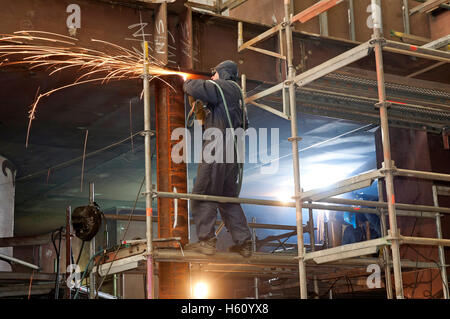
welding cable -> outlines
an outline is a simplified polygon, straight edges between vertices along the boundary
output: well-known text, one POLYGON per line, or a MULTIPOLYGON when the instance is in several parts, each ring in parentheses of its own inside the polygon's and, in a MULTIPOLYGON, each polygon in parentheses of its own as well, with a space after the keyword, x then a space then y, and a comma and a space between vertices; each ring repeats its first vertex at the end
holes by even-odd
MULTIPOLYGON (((448 284, 446 285, 442 277, 441 271, 441 267, 440 263, 433 259, 422 254, 419 250, 415 249, 412 245, 406 245, 410 248, 419 256, 436 264, 437 266, 438 271, 438 275, 434 276, 436 277, 429 280, 432 282, 439 275, 441 278, 442 283, 443 283, 445 288, 446 288, 447 293, 449 293, 448 288, 448 284)), ((416 277, 416 286, 417 284, 417 275, 416 277)), ((430 277, 431 279, 431 276, 430 277)), ((431 295, 431 292, 430 293, 431 295)))
POLYGON ((55 299, 59 299, 59 288, 60 262, 60 255, 62 236, 62 231, 63 227, 62 226, 59 230, 51 234, 51 237, 52 243, 54 247, 57 259, 56 271, 55 288, 55 296, 54 294, 55 299), (55 238, 54 236, 56 232, 59 232, 59 248, 56 247, 55 238))
MULTIPOLYGON (((226 100, 222 89, 219 84, 211 80, 207 81, 215 85, 218 89, 222 98, 225 108, 226 113, 230 127, 234 143, 234 147, 236 152, 239 170, 238 175, 238 190, 237 195, 239 195, 241 190, 243 177, 243 163, 239 163, 240 156, 239 155, 239 151, 237 143, 237 137, 235 136, 234 129, 229 112, 228 105, 226 100)), ((243 93, 241 89, 237 83, 228 79, 228 82, 233 83, 239 90, 241 94, 243 120, 243 124, 242 122, 244 133, 246 129, 245 124, 245 114, 246 116, 245 107, 245 102, 243 93)), ((245 143, 244 145, 244 161, 245 159, 245 143)), ((244 137, 244 143, 245 141, 245 135, 244 137)))
POLYGON ((77 259, 75 264, 78 265, 79 262, 81 257, 85 242, 83 239, 81 246, 77 259))
POLYGON ((341 278, 337 278, 328 289, 325 293, 320 296, 319 295, 319 299, 321 299, 321 297, 326 297, 328 295, 329 291, 333 290, 332 289, 335 285, 340 279, 341 278))
MULTIPOLYGON (((94 258, 103 253, 103 250, 101 250, 97 252, 92 256, 91 256, 86 266, 82 276, 79 283, 80 286, 77 287, 76 292, 73 299, 77 299, 78 297, 80 287, 82 282, 86 277, 89 272, 90 274, 89 268, 92 263, 94 259, 94 258)), ((98 272, 98 269, 97 270, 98 272)))

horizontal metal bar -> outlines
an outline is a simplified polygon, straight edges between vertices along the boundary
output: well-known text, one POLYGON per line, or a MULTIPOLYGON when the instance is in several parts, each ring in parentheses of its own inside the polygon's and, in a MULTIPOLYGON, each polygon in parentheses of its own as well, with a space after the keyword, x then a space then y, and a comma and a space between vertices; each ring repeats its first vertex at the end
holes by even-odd
MULTIPOLYGON (((329 199, 324 199, 319 202, 324 202, 337 204, 348 205, 363 206, 370 207, 387 208, 387 202, 383 202, 362 200, 355 200, 340 198, 327 198, 329 199)), ((411 211, 424 212, 431 212, 435 213, 438 212, 443 213, 450 214, 450 208, 443 207, 429 206, 424 205, 408 204, 396 203, 395 206, 397 210, 411 211)), ((428 216, 431 217, 431 215, 428 216)))
POLYGON ((196 194, 177 193, 157 191, 154 191, 153 194, 156 197, 171 198, 175 198, 187 200, 191 200, 212 201, 224 203, 234 203, 249 204, 269 206, 274 206, 295 207, 295 202, 286 202, 274 200, 255 199, 247 198, 228 197, 222 196, 216 196, 196 194))
POLYGON ((450 183, 450 174, 446 174, 430 172, 411 170, 404 169, 400 169, 396 168, 394 171, 394 175, 413 177, 424 179, 434 180, 445 181, 449 181, 450 183))
POLYGON ((398 53, 408 55, 419 57, 427 59, 436 60, 446 62, 450 62, 450 53, 443 51, 425 48, 418 46, 407 44, 389 40, 387 40, 383 47, 383 50, 390 52, 398 53))
MULTIPOLYGON (((152 194, 156 197, 173 198, 188 200, 193 200, 212 201, 226 203, 234 203, 247 204, 269 206, 291 207, 295 207, 295 202, 287 202, 272 200, 241 198, 232 197, 216 196, 193 194, 174 193, 168 192, 163 192, 159 191, 152 194)), ((376 209, 372 209, 355 207, 350 207, 334 205, 329 205, 313 203, 304 203, 301 205, 305 208, 328 210, 342 211, 360 213, 365 213, 378 214, 378 211, 376 209)))
POLYGON ((365 42, 331 59, 296 76, 295 75, 294 82, 299 86, 303 86, 317 79, 322 77, 327 74, 335 71, 343 67, 361 59, 369 54, 370 49, 374 46, 369 42, 365 42))
POLYGON ((243 49, 247 49, 255 44, 268 38, 279 31, 279 30, 285 28, 281 25, 283 24, 278 24, 270 29, 255 37, 250 40, 249 40, 244 43, 238 48, 238 52, 245 50, 243 49))
POLYGON ((29 268, 36 269, 34 270, 38 270, 40 269, 39 267, 35 265, 21 260, 13 257, 7 256, 9 255, 5 255, 1 253, 0 254, 0 259, 4 259, 10 261, 14 263, 20 264, 29 268))
POLYGON ((396 208, 397 210, 396 215, 399 216, 405 216, 421 218, 433 218, 433 220, 436 216, 436 213, 432 212, 415 211, 411 211, 409 210, 396 208))
POLYGON ((380 213, 376 209, 364 208, 348 206, 343 206, 326 204, 322 205, 321 204, 304 202, 303 204, 302 202, 302 207, 306 209, 307 208, 324 210, 337 211, 360 213, 376 214, 380 213))
MULTIPOLYGON (((295 230, 297 226, 284 225, 274 224, 252 223, 248 223, 249 228, 265 229, 288 230, 295 230)), ((126 221, 130 219, 130 215, 123 215, 105 214, 105 218, 107 219, 118 220, 122 220, 126 221)), ((132 222, 133 221, 140 221, 144 222, 146 219, 146 217, 141 215, 136 215, 131 217, 132 222)), ((153 217, 152 221, 156 222, 158 221, 157 217, 153 217)), ((127 240, 126 243, 130 243, 139 242, 137 241, 133 241, 127 240)), ((191 224, 195 224, 194 220, 192 218, 190 221, 191 224)), ((220 221, 217 221, 216 225, 220 224, 220 221)), ((1 242, 1 237, 0 239, 0 244, 1 242)))
POLYGON ((261 229, 266 229, 285 230, 295 230, 297 229, 296 226, 284 225, 269 224, 253 223, 249 222, 248 225, 250 228, 261 229))
POLYGON ((427 245, 438 246, 436 245, 445 246, 450 246, 450 239, 427 238, 415 237, 403 236, 400 236, 400 242, 402 243, 422 245, 427 245))
MULTIPOLYGON (((174 198, 189 200, 198 200, 222 202, 269 206, 290 207, 295 207, 295 202, 285 202, 273 200, 254 199, 216 196, 193 194, 174 193, 168 192, 153 192, 155 197, 174 198)), ((308 208, 326 210, 360 213, 379 214, 378 210, 357 206, 365 206, 372 207, 387 208, 387 203, 383 202, 356 200, 351 200, 339 198, 330 198, 319 201, 323 203, 331 203, 347 205, 353 205, 351 206, 344 206, 325 204, 303 202, 303 208, 308 208)), ((402 204, 396 203, 396 209, 400 210, 398 215, 420 217, 427 217, 434 218, 434 216, 424 213, 427 212, 433 212, 450 213, 450 208, 408 204, 402 204), (415 214, 413 211, 419 212, 415 214)))

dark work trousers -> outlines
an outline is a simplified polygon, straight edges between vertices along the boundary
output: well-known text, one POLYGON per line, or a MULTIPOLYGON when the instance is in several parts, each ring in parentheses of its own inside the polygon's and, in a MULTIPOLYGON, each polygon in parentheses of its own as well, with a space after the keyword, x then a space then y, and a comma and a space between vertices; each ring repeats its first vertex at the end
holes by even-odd
MULTIPOLYGON (((191 211, 196 226, 197 234, 199 240, 206 240, 215 237, 215 225, 217 218, 217 208, 226 227, 230 231, 233 241, 237 244, 241 244, 247 240, 251 240, 251 235, 245 215, 240 204, 234 203, 222 203, 207 201, 191 200, 191 211)), ((198 170, 192 193, 196 194, 220 196, 233 197, 238 197, 238 185, 237 180, 239 168, 237 163, 199 163, 198 170)))

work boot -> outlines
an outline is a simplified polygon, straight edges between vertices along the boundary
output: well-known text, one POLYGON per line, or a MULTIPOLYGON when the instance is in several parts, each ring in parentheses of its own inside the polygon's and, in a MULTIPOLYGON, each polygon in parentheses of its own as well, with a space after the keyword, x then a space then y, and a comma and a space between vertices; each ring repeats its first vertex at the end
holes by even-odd
POLYGON ((240 254, 244 257, 250 257, 252 254, 253 249, 252 248, 252 241, 250 240, 248 240, 244 242, 244 243, 232 246, 229 248, 229 252, 236 252, 240 254))
POLYGON ((211 255, 215 254, 216 250, 216 243, 217 239, 213 236, 212 238, 194 243, 186 244, 184 248, 185 250, 189 250, 201 253, 207 255, 211 255))

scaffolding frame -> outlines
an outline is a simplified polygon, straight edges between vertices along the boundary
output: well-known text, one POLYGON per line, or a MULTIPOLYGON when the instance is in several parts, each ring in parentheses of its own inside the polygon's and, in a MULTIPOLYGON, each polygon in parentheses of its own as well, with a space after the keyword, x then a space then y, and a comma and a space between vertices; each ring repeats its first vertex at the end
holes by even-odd
MULTIPOLYGON (((371 0, 373 27, 373 34, 371 39, 317 66, 297 75, 293 63, 293 51, 292 24, 298 21, 303 22, 323 13, 341 1, 324 0, 294 16, 290 15, 289 0, 284 0, 285 18, 283 22, 251 40, 244 43, 242 37, 242 22, 238 22, 238 51, 250 49, 286 60, 288 68, 287 80, 268 89, 246 98, 246 103, 250 103, 290 120, 293 163, 295 191, 294 202, 288 204, 278 201, 152 191, 151 173, 149 90, 147 78, 147 63, 144 67, 145 131, 146 190, 144 194, 146 198, 147 244, 147 297, 153 298, 153 261, 205 262, 206 258, 192 253, 152 249, 152 202, 155 197, 190 200, 190 199, 247 204, 296 207, 297 257, 276 257, 272 262, 268 256, 261 256, 257 253, 249 259, 219 254, 213 262, 227 261, 243 265, 254 263, 271 264, 282 264, 295 262, 298 267, 300 294, 301 299, 307 299, 306 263, 313 261, 316 265, 345 261, 349 262, 354 258, 374 253, 380 248, 384 249, 385 284, 388 298, 393 298, 391 277, 390 273, 392 264, 394 274, 395 294, 397 299, 404 299, 402 276, 402 261, 400 257, 400 245, 406 243, 411 244, 439 246, 439 262, 436 268, 440 268, 443 281, 444 298, 449 299, 445 259, 443 252, 443 246, 450 246, 450 239, 442 239, 441 220, 441 213, 450 214, 450 208, 439 207, 437 200, 437 188, 433 186, 434 206, 427 206, 395 203, 394 176, 397 175, 431 180, 450 181, 450 175, 396 168, 391 158, 388 116, 389 103, 386 98, 382 51, 386 51, 446 62, 450 62, 450 53, 391 41, 384 39, 381 28, 382 20, 379 0, 371 0), (298 135, 295 85, 300 87, 369 55, 374 50, 375 56, 378 91, 378 102, 374 106, 379 108, 381 125, 384 160, 382 169, 364 174, 336 183, 332 187, 303 193, 300 186, 299 154, 298 143, 301 139, 298 135), (373 240, 307 253, 305 249, 302 208, 316 209, 326 207, 330 210, 341 210, 359 213, 379 213, 383 237, 373 240), (435 218, 438 238, 403 237, 397 227, 397 215, 435 218), (379 186, 380 202, 344 200, 330 197, 354 189, 359 189, 376 179, 385 179, 387 202, 382 200, 383 193, 379 186), (287 52, 275 53, 253 47, 253 45, 277 33, 281 40, 283 29, 285 34, 287 52), (283 97, 283 113, 255 101, 261 98, 288 88, 288 97, 283 97), (331 206, 312 203, 312 201, 328 202, 349 205, 368 205, 376 209, 362 208, 355 210, 350 206, 335 205, 331 206), (389 220, 389 230, 386 223, 386 210, 389 220), (387 248, 390 247, 391 257, 387 248)), ((243 74, 241 83, 245 93, 246 79, 243 74)), ((310 225, 308 233, 313 234, 314 225, 310 225)), ((354 263, 361 265, 360 260, 354 263)), ((431 263, 426 263, 431 268, 431 263)))

